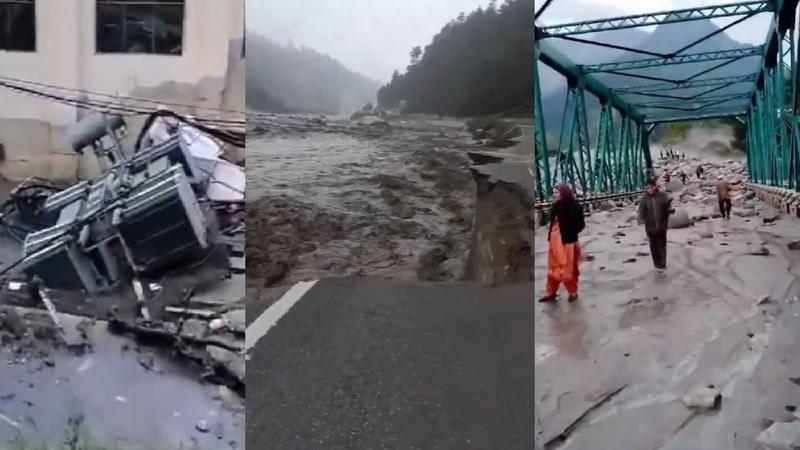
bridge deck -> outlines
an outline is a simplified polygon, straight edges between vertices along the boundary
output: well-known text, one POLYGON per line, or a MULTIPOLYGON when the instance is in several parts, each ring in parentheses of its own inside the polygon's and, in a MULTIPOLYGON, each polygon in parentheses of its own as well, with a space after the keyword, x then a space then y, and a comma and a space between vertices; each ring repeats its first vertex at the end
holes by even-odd
MULTIPOLYGON (((800 405, 800 387, 788 379, 800 376, 798 349, 800 304, 786 301, 798 292, 800 253, 788 250, 787 244, 800 235, 800 219, 785 218, 764 226, 761 216, 706 220, 684 229, 669 230, 668 271, 664 274, 654 273, 643 230, 633 221, 634 205, 592 215, 582 238, 586 251, 595 258, 584 266, 581 276, 581 298, 576 304, 536 305, 536 331, 535 394, 541 437, 550 447, 567 450, 624 449, 686 449, 753 450, 757 436, 767 427, 763 419, 779 421, 792 417, 785 407, 800 405), (695 414, 680 401, 693 387, 711 384, 722 390, 721 411, 710 415, 695 414), (759 306, 759 299, 769 293, 774 300, 759 306), (764 245, 771 254, 756 255, 764 245)), ((543 288, 546 274, 546 232, 537 234, 535 287, 543 288)))

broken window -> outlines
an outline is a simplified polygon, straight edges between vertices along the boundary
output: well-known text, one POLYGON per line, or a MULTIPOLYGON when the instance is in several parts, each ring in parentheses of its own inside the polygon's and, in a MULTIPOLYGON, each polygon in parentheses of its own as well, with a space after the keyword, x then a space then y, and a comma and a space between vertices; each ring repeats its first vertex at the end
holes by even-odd
POLYGON ((182 55, 184 11, 184 0, 97 0, 96 19, 96 48, 98 53, 146 53, 176 55, 182 55))
POLYGON ((36 51, 36 35, 35 0, 0 0, 0 50, 13 51, 36 51))

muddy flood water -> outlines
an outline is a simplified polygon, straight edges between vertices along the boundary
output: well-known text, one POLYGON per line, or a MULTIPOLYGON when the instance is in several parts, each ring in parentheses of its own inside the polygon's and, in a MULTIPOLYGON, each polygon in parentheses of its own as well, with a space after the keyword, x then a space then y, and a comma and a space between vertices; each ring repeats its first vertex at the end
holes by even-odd
POLYGON ((466 151, 474 146, 460 122, 417 117, 394 121, 387 127, 355 124, 343 118, 322 119, 306 116, 274 116, 248 123, 248 160, 247 272, 249 298, 272 302, 294 282, 327 276, 370 275, 401 279, 456 280, 463 277, 469 250, 475 202, 475 188, 466 151))

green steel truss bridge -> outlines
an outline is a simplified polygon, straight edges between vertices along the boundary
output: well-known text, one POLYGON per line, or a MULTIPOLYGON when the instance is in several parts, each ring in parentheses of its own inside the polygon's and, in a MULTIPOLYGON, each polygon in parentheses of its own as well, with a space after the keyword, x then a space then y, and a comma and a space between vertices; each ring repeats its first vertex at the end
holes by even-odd
POLYGON ((654 128, 663 123, 729 118, 734 118, 746 125, 747 166, 751 183, 800 189, 800 165, 796 162, 800 148, 800 93, 798 89, 798 58, 795 34, 798 0, 767 0, 742 2, 546 26, 539 25, 540 17, 554 0, 546 0, 535 14, 535 67, 540 62, 564 76, 567 82, 566 102, 557 142, 548 142, 547 131, 540 88, 539 73, 535 73, 535 118, 536 200, 548 201, 554 185, 562 181, 573 185, 583 197, 639 191, 652 170, 649 140, 654 128), (730 18, 730 24, 666 53, 599 42, 586 34, 718 18, 730 18), (757 15, 770 15, 770 25, 764 45, 704 52, 697 49, 698 45, 731 27, 746 21, 757 15), (635 54, 635 57, 603 63, 579 65, 560 52, 554 43, 559 40, 602 46, 635 54), (753 61, 751 73, 720 75, 721 69, 748 58, 753 61), (600 102, 599 119, 587 113, 587 94, 595 96, 600 102), (670 77, 662 75, 679 66, 696 68, 690 76, 670 77), (660 76, 652 75, 656 67, 660 76))

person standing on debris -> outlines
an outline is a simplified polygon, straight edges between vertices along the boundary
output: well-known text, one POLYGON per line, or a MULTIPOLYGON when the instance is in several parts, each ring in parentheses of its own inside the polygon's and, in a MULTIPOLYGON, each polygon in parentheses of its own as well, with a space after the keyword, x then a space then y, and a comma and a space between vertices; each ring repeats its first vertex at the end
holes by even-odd
POLYGON ((554 191, 555 199, 550 214, 550 225, 548 237, 549 244, 548 255, 548 269, 546 285, 546 295, 538 300, 542 302, 555 302, 558 298, 557 294, 559 286, 563 283, 569 293, 568 301, 572 302, 578 299, 578 289, 580 250, 578 235, 585 227, 583 208, 578 202, 572 189, 564 183, 557 185, 554 191))
POLYGON ((703 175, 704 174, 704 170, 702 166, 703 165, 698 165, 698 166, 696 170, 696 174, 699 180, 703 175))
POLYGON ((724 175, 718 175, 718 182, 716 187, 716 191, 719 208, 722 218, 730 219, 731 209, 732 209, 731 196, 732 185, 726 180, 724 175))
POLYGON ((645 192, 639 200, 638 211, 638 219, 640 224, 644 224, 649 243, 652 260, 657 271, 662 272, 666 269, 667 245, 667 233, 669 217, 673 210, 671 206, 672 202, 672 198, 666 193, 660 190, 655 179, 649 179, 645 187, 645 192))
POLYGON ((687 178, 688 178, 685 172, 681 171, 680 173, 680 177, 683 184, 686 185, 687 183, 687 178))

